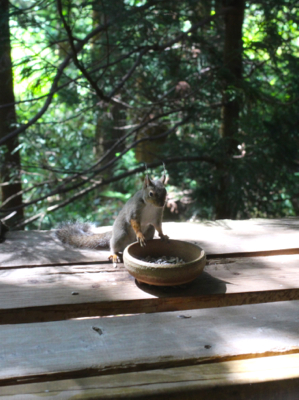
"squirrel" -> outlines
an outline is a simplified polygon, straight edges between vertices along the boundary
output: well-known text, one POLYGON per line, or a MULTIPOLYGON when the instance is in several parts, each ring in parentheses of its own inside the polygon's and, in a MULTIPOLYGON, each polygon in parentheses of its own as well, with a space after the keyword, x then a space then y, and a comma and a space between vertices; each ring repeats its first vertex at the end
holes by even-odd
POLYGON ((146 241, 152 239, 156 229, 161 240, 167 240, 168 236, 163 234, 162 227, 162 219, 167 193, 165 187, 166 176, 165 172, 159 180, 152 180, 146 175, 142 189, 129 199, 120 212, 115 221, 112 228, 112 232, 98 233, 92 233, 90 224, 86 223, 66 223, 57 230, 56 235, 63 243, 69 244, 75 247, 84 247, 96 249, 106 249, 110 247, 112 254, 109 258, 115 266, 118 260, 120 260, 121 254, 127 246, 137 240, 142 247, 146 245, 146 241))

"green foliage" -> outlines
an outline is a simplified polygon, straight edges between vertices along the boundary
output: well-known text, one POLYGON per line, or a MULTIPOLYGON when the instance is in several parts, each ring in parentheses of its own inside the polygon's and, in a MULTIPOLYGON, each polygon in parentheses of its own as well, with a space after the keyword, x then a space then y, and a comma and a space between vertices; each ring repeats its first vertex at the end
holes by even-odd
POLYGON ((299 206, 298 149, 299 132, 298 113, 299 86, 298 33, 299 13, 294 0, 253 1, 247 4, 243 29, 243 78, 240 85, 224 85, 228 72, 223 63, 224 24, 222 15, 218 15, 218 2, 125 0, 94 2, 62 1, 62 14, 71 31, 72 44, 54 0, 37 3, 14 0, 11 16, 12 52, 14 62, 15 90, 19 125, 29 122, 43 107, 59 68, 73 51, 72 46, 84 45, 77 55, 77 63, 72 57, 66 65, 58 82, 58 88, 46 112, 20 136, 24 201, 30 203, 26 208, 27 217, 42 213, 43 217, 29 224, 29 228, 37 227, 48 228, 65 219, 82 219, 110 225, 124 202, 141 187, 144 174, 143 159, 137 156, 142 143, 143 158, 148 157, 155 163, 151 174, 159 178, 163 172, 162 161, 169 160, 166 165, 170 180, 170 191, 176 199, 183 201, 187 195, 188 201, 181 218, 215 218, 217 205, 224 195, 220 188, 224 180, 229 181, 229 199, 234 218, 287 216, 297 214, 299 206), (224 96, 230 103, 237 98, 241 105, 239 127, 234 136, 234 154, 227 154, 228 141, 219 134, 222 119, 221 110, 224 96), (73 195, 76 199, 52 213, 51 207, 68 201, 73 195), (210 16, 216 17, 190 32, 191 27, 210 16), (93 36, 93 30, 100 26, 105 27, 93 36), (86 195, 75 197, 81 190, 86 190, 86 195), (97 182, 98 186, 88 192, 89 187, 97 182), (114 98, 109 104, 103 96, 114 98), (97 94, 91 80, 99 87, 97 94), (177 128, 165 135, 178 122, 177 128), (138 173, 129 175, 137 167, 138 173), (161 139, 153 141, 155 135, 161 139))

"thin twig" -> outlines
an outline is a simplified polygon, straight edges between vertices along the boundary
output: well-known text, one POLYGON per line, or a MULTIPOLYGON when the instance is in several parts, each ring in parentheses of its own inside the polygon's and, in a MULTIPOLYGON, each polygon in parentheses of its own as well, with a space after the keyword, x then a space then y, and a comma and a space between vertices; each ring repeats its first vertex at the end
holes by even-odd
MULTIPOLYGON (((45 213, 55 212, 57 210, 64 207, 69 204, 70 204, 94 190, 105 185, 121 180, 129 176, 134 175, 138 173, 144 172, 144 165, 132 169, 121 174, 108 179, 97 182, 91 185, 87 188, 80 191, 70 198, 60 203, 53 206, 48 207, 45 212, 39 213, 13 226, 13 229, 19 229, 40 218, 44 216, 45 213)), ((189 156, 169 158, 163 160, 163 163, 167 165, 175 163, 184 162, 189 162, 193 161, 202 162, 212 163, 214 165, 217 163, 214 159, 208 156, 203 155, 201 156, 189 156)), ((157 161, 147 165, 148 168, 155 168, 161 165, 161 161, 157 161)))

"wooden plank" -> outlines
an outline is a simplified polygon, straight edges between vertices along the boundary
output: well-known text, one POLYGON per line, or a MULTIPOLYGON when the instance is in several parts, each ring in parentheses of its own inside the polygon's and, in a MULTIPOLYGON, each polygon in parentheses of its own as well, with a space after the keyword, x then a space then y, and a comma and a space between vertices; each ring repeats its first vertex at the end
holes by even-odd
POLYGON ((162 369, 85 378, 70 380, 52 381, 40 383, 23 384, 1 388, 0 399, 19 400, 57 399, 61 400, 72 399, 130 399, 134 398, 143 399, 186 399, 211 398, 215 400, 235 399, 242 400, 252 399, 259 400, 273 399, 280 400, 294 400, 298 398, 299 384, 299 354, 230 361, 184 367, 162 369))
MULTIPOLYGON (((0 267, 17 267, 26 266, 55 265, 80 264, 98 262, 102 262, 106 263, 111 252, 107 251, 96 251, 85 249, 76 249, 61 243, 55 236, 54 231, 11 231, 6 234, 7 239, 2 243, 0 243, 0 267)), ((104 227, 107 229, 111 229, 111 227, 104 227)))
POLYGON ((0 385, 6 385, 34 381, 75 378, 100 375, 188 366, 210 362, 217 362, 265 356, 285 355, 299 352, 299 318, 298 313, 299 301, 294 301, 236 307, 230 307, 191 311, 182 315, 178 312, 149 314, 124 317, 104 318, 0 326, 1 347, 0 352, 0 385))
POLYGON ((268 253, 267 255, 282 253, 290 249, 292 254, 299 254, 299 248, 297 238, 299 227, 299 218, 287 218, 274 220, 264 219, 253 219, 241 221, 225 220, 211 221, 207 221, 199 223, 166 223, 164 229, 165 233, 174 240, 179 238, 197 243, 205 250, 208 255, 225 256, 238 256, 243 253, 261 255, 268 253))
MULTIPOLYGON (((242 221, 223 220, 219 221, 209 221, 198 223, 163 223, 163 231, 171 238, 191 241, 197 243, 203 247, 208 255, 239 255, 243 253, 261 255, 265 252, 277 254, 279 252, 299 253, 297 235, 299 228, 299 218, 289 218, 287 219, 273 220, 257 219, 242 221)), ((53 231, 13 231, 7 233, 7 240, 0 244, 0 266, 5 267, 25 266, 77 264, 96 262, 106 262, 109 252, 75 249, 61 244, 55 237, 53 231)), ((97 232, 107 231, 112 227, 101 227, 96 229, 97 232)))
POLYGON ((210 260, 203 274, 190 284, 177 287, 158 287, 136 283, 122 265, 115 269, 109 265, 107 272, 95 265, 69 266, 10 269, 0 271, 0 323, 38 322, 91 316, 157 312, 228 306, 299 299, 299 277, 298 273, 299 255, 252 258, 210 260))

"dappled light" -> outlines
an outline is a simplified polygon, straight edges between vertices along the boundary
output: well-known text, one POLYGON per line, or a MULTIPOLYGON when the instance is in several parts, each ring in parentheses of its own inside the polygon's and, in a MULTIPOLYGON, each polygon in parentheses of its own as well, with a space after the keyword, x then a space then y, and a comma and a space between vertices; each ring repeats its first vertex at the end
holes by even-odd
POLYGON ((199 400, 297 400, 299 391, 299 130, 298 115, 299 93, 299 42, 298 38, 299 8, 296 0, 234 0, 214 1, 192 0, 103 0, 99 1, 57 0, 2 0, 0 7, 0 400, 84 399, 119 400, 199 400))
MULTIPOLYGON (((56 393, 61 399, 73 392, 95 395, 108 391, 116 400, 125 388, 127 395, 154 396, 162 389, 169 396, 183 396, 191 391, 194 395, 219 392, 219 397, 236 389, 239 394, 260 389, 262 395, 271 381, 280 393, 286 393, 286 383, 290 378, 297 382, 299 374, 298 359, 299 346, 298 331, 298 253, 274 255, 269 250, 269 237, 275 224, 278 240, 286 235, 293 240, 296 236, 295 221, 287 229, 287 220, 276 220, 225 221, 198 224, 166 224, 164 231, 185 240, 192 240, 208 248, 208 259, 203 273, 190 283, 171 287, 159 287, 138 282, 129 274, 122 263, 118 263, 116 269, 107 259, 108 252, 74 248, 60 243, 52 232, 25 231, 9 233, 5 242, 0 245, 4 251, 0 253, 0 332, 3 339, 0 354, 1 363, 0 384, 7 394, 43 392, 56 393), (290 357, 291 370, 287 361, 280 364, 276 357, 290 357), (259 256, 249 256, 256 253, 255 248, 259 249, 259 256)), ((295 249, 285 248, 283 252, 295 249)))
POLYGON ((168 186, 170 197, 168 220, 185 220, 293 216, 298 214, 298 112, 298 13, 296 1, 247 2, 243 0, 199 3, 193 0, 177 1, 103 1, 96 3, 57 0, 38 3, 13 0, 11 4, 5 0, 1 6, 3 45, 0 50, 0 58, 6 56, 8 61, 0 72, 0 136, 1 198, 0 215, 9 226, 19 229, 51 229, 63 221, 76 220, 91 221, 99 225, 112 225, 122 205, 141 187, 144 173, 159 176, 165 165, 169 177, 168 186))

